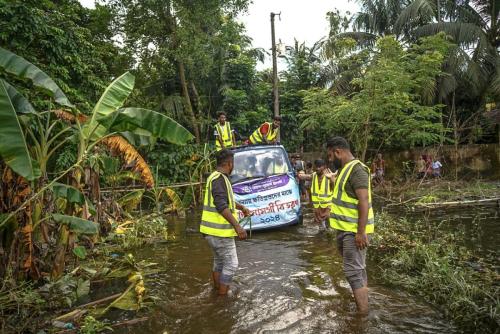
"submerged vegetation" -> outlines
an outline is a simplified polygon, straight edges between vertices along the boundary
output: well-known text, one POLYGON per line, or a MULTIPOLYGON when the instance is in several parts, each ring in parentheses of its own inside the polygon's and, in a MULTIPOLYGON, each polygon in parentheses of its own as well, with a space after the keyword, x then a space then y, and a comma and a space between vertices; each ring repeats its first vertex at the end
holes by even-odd
POLYGON ((496 333, 500 328, 500 307, 499 274, 492 265, 482 261, 482 259, 462 245, 464 236, 460 235, 460 231, 448 232, 441 229, 436 224, 423 221, 415 222, 382 214, 377 219, 377 231, 374 235, 373 242, 374 249, 370 254, 377 263, 381 274, 381 280, 390 285, 410 291, 422 297, 430 303, 440 308, 447 318, 452 319, 459 327, 471 332, 486 333, 496 333))

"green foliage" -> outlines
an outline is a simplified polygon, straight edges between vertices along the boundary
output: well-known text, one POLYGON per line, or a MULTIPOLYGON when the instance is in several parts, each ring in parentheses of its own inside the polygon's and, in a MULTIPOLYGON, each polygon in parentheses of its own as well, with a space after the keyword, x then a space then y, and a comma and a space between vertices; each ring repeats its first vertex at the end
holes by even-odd
POLYGON ((3 143, 0 146, 0 155, 7 165, 20 175, 31 181, 40 176, 40 170, 33 162, 29 153, 22 129, 8 93, 5 81, 0 79, 0 141, 3 143))
POLYGON ((485 333, 496 333, 500 325, 500 314, 498 294, 498 287, 495 283, 496 273, 480 262, 478 263, 482 268, 481 272, 476 271, 470 266, 471 261, 477 261, 472 253, 459 245, 463 241, 463 237, 456 233, 444 232, 435 226, 429 227, 423 222, 409 222, 403 219, 394 219, 390 216, 380 215, 377 219, 377 233, 374 234, 373 243, 378 251, 370 253, 378 257, 381 262, 382 278, 386 283, 404 288, 423 297, 432 304, 439 306, 447 317, 451 319, 464 330, 485 333))
POLYGON ((203 146, 193 144, 177 147, 159 142, 155 147, 148 155, 148 162, 154 166, 158 166, 159 182, 177 183, 184 182, 189 179, 190 172, 203 153, 203 146))
POLYGON ((302 127, 311 131, 321 131, 325 129, 347 136, 363 159, 369 145, 411 147, 417 145, 427 145, 438 142, 442 137, 444 129, 440 119, 441 106, 424 104, 431 102, 436 80, 441 73, 440 68, 449 44, 442 34, 424 40, 406 51, 392 36, 381 38, 377 41, 377 48, 363 76, 353 79, 353 83, 361 89, 350 97, 340 96, 331 96, 328 91, 315 89, 305 93, 302 127))
POLYGON ((106 331, 112 331, 112 328, 105 323, 95 319, 94 317, 90 316, 86 316, 84 320, 83 324, 80 329, 79 333, 84 334, 93 334, 100 333, 106 331))
POLYGON ((76 233, 94 235, 98 234, 98 225, 91 221, 77 217, 59 214, 53 214, 52 217, 55 222, 62 224, 67 225, 69 230, 76 233))
MULTIPOLYGON (((0 45, 25 58, 46 72, 68 95, 70 99, 75 102, 79 108, 87 111, 97 98, 107 82, 117 73, 113 71, 117 68, 119 74, 129 67, 129 59, 115 44, 112 39, 113 35, 112 26, 113 15, 110 7, 97 5, 95 10, 83 8, 78 1, 42 1, 0 0, 0 20, 2 27, 0 34, 0 45)), ((31 100, 36 106, 44 105, 43 101, 32 92, 28 92, 31 100)))

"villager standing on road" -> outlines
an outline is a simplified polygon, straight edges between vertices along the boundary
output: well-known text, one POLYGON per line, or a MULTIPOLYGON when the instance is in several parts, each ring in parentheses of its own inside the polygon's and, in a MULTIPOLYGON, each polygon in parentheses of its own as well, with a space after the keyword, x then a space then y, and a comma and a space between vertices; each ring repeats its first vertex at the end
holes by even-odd
POLYGON ((371 169, 375 176, 375 180, 377 184, 382 184, 384 180, 385 172, 385 161, 382 157, 382 153, 378 153, 372 164, 372 168, 371 169))
POLYGON ((333 192, 332 204, 330 218, 330 226, 337 231, 337 246, 343 258, 343 269, 354 295, 358 311, 364 313, 368 312, 368 295, 366 265, 366 253, 369 242, 369 235, 374 232, 374 215, 371 200, 371 184, 369 168, 353 156, 347 141, 341 137, 334 137, 327 142, 328 158, 332 160, 338 171, 333 192))
POLYGON ((249 144, 276 144, 279 132, 281 121, 281 116, 274 116, 273 122, 266 122, 259 126, 252 134, 249 139, 249 144))
POLYGON ((238 259, 234 237, 238 236, 240 240, 244 240, 247 236, 246 232, 239 224, 237 218, 237 210, 242 211, 245 216, 249 216, 250 212, 246 207, 236 202, 235 201, 233 192, 229 177, 233 169, 234 157, 234 153, 226 148, 217 153, 216 157, 217 165, 217 169, 209 177, 206 183, 202 216, 200 227, 200 231, 205 237, 211 249, 214 257, 212 275, 214 287, 218 290, 218 295, 226 295, 229 289, 229 285, 238 267, 238 259))
POLYGON ((219 151, 225 148, 230 148, 236 146, 234 131, 231 127, 230 123, 227 121, 227 117, 224 111, 219 111, 218 114, 218 121, 214 127, 215 144, 217 151, 219 151))

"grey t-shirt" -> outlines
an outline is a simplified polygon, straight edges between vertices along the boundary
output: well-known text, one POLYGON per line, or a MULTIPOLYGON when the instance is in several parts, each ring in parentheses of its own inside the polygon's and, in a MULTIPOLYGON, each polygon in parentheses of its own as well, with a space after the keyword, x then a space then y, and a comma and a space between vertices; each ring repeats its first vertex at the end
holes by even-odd
POLYGON ((369 181, 369 176, 368 172, 361 164, 357 163, 353 168, 345 187, 345 190, 348 195, 353 198, 357 198, 355 191, 357 189, 368 189, 370 180, 369 181))

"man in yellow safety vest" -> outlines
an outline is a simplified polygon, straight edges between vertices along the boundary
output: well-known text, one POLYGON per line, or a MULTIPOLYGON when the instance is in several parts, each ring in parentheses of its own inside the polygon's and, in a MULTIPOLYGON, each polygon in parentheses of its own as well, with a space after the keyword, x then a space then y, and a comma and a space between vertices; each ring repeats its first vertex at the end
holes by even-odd
POLYGON ((219 151, 225 148, 230 148, 236 146, 235 136, 234 135, 234 131, 231 127, 230 123, 227 121, 227 117, 224 111, 219 111, 218 114, 218 121, 214 127, 214 131, 216 150, 219 151))
POLYGON ((353 156, 347 141, 341 137, 334 137, 327 142, 328 156, 338 171, 334 185, 330 218, 330 226, 337 231, 337 246, 343 258, 343 271, 353 291, 358 311, 362 313, 368 313, 368 295, 366 267, 366 252, 370 240, 369 235, 374 232, 374 216, 371 198, 371 174, 369 168, 353 156))
POLYGON ((274 116, 273 122, 266 122, 260 125, 252 134, 249 139, 249 143, 254 145, 257 144, 273 144, 277 143, 279 132, 280 125, 281 121, 281 116, 274 116))
POLYGON ((246 239, 247 235, 245 230, 239 225, 237 217, 237 210, 242 211, 245 216, 249 216, 250 212, 247 208, 235 201, 233 192, 229 177, 233 169, 234 157, 234 153, 226 148, 217 153, 216 157, 217 165, 217 169, 208 177, 205 188, 203 209, 200 226, 200 231, 205 237, 212 251, 214 259, 212 273, 213 284, 219 295, 226 295, 229 289, 229 285, 238 267, 238 260, 234 238, 237 235, 241 241, 246 239))
POLYGON ((314 161, 315 172, 309 175, 305 174, 302 172, 297 175, 300 180, 311 180, 311 199, 314 210, 314 222, 320 226, 320 230, 325 230, 326 226, 325 222, 327 222, 329 218, 333 191, 333 183, 331 179, 334 175, 326 166, 324 159, 318 159, 314 161))

